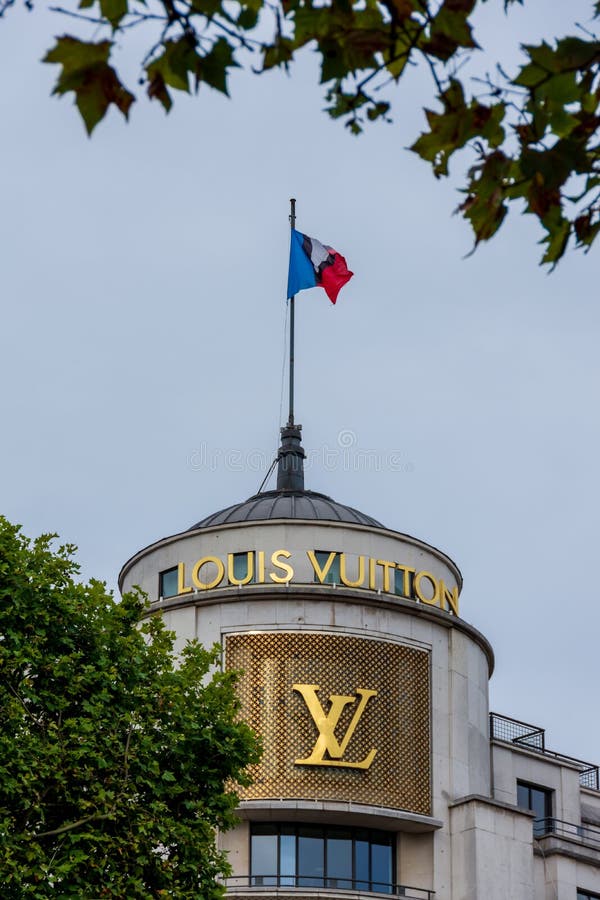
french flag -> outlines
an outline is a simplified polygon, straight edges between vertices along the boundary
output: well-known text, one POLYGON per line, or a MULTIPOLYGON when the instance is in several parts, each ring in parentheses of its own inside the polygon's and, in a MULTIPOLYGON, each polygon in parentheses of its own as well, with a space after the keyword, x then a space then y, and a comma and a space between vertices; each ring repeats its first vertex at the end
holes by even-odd
POLYGON ((345 258, 332 248, 292 228, 291 233, 291 240, 287 295, 289 299, 301 290, 317 286, 322 287, 334 305, 340 290, 350 279, 354 274, 348 270, 345 258))

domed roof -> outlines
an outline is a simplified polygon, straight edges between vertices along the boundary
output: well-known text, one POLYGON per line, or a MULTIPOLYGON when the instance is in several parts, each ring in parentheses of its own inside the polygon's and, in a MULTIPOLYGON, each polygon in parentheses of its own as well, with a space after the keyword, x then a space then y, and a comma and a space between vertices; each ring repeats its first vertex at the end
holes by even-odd
POLYGON ((293 519, 343 522, 381 528, 385 527, 375 519, 351 507, 338 503, 326 495, 308 490, 288 491, 275 490, 256 494, 245 501, 228 507, 208 516, 191 527, 190 531, 202 528, 233 523, 261 521, 273 519, 293 519))

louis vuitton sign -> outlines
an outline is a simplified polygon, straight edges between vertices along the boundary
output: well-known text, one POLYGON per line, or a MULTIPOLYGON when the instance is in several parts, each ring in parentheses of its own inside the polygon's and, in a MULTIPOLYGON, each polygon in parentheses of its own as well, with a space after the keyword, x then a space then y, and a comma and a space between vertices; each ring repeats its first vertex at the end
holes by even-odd
POLYGON ((227 668, 242 670, 239 688, 243 717, 262 738, 264 751, 262 761, 252 768, 253 784, 240 790, 241 799, 297 799, 336 800, 405 810, 430 815, 430 717, 429 654, 425 650, 393 642, 339 634, 305 631, 301 632, 256 632, 227 635, 225 648, 227 668))

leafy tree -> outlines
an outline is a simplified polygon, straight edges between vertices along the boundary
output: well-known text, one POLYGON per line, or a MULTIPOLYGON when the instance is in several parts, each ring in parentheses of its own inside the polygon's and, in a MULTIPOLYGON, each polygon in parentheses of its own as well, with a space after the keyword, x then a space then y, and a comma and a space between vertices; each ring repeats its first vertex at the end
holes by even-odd
POLYGON ((208 899, 223 896, 216 877, 227 871, 227 863, 215 846, 215 829, 232 826, 237 797, 227 785, 247 783, 246 764, 257 760, 257 740, 247 726, 237 721, 234 674, 217 671, 218 649, 208 652, 192 641, 175 663, 172 636, 156 616, 139 623, 146 609, 139 595, 129 594, 116 604, 101 582, 79 583, 71 545, 53 549, 51 535, 29 542, 16 527, 0 517, 0 892, 3 898, 138 898, 167 897, 208 899))
MULTIPOLYGON (((58 96, 72 91, 89 134, 113 104, 127 117, 135 98, 110 63, 111 49, 139 25, 154 25, 157 30, 142 61, 140 82, 148 97, 171 109, 174 91, 195 91, 204 83, 226 94, 229 69, 242 65, 260 72, 277 67, 288 68, 299 51, 310 45, 319 54, 329 116, 343 121, 353 134, 360 134, 366 123, 389 118, 391 106, 380 89, 401 80, 409 65, 420 60, 428 66, 439 110, 426 110, 427 128, 410 149, 431 164, 436 178, 448 176, 450 160, 457 151, 465 150, 469 163, 463 199, 457 211, 470 223, 476 244, 495 235, 512 204, 537 217, 544 230, 542 262, 554 266, 563 255, 570 241, 587 252, 600 230, 599 112, 600 94, 600 41, 588 31, 523 48, 523 63, 515 73, 506 73, 499 62, 493 66, 494 74, 478 81, 476 91, 468 89, 463 62, 479 48, 474 36, 473 17, 484 0, 260 0, 79 0, 79 10, 58 7, 58 11, 106 29, 106 39, 91 43, 69 34, 59 38, 44 60, 62 66, 54 91, 58 96)), ((591 7, 594 19, 600 15, 600 0, 594 0, 591 7)), ((0 15, 17 0, 0 0, 0 15)), ((506 9, 522 0, 494 0, 506 9)))

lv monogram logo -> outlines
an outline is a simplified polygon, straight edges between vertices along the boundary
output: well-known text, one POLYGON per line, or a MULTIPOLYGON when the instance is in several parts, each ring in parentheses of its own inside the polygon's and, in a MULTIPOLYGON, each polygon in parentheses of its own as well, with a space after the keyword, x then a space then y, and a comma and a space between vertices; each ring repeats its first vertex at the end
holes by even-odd
POLYGON ((312 684, 295 684, 291 687, 302 696, 319 732, 317 740, 310 755, 303 759, 296 759, 295 764, 345 767, 365 770, 370 767, 376 754, 376 749, 372 749, 361 762, 351 762, 343 760, 348 745, 370 698, 377 695, 377 690, 357 689, 356 696, 330 695, 329 713, 325 713, 317 696, 320 686, 312 684), (355 702, 359 696, 360 700, 343 739, 339 742, 335 735, 335 729, 346 706, 355 702))

